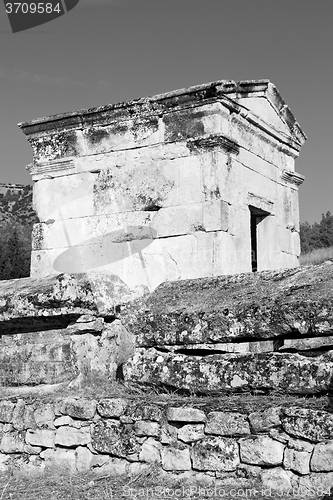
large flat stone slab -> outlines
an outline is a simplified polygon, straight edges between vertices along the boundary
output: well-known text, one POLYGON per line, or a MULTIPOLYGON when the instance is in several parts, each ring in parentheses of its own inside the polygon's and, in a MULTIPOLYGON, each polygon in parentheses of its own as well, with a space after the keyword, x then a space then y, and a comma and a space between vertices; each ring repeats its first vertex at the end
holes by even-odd
POLYGON ((160 352, 153 348, 147 349, 136 349, 136 355, 124 364, 125 380, 153 386, 166 386, 198 393, 217 393, 251 391, 263 391, 268 392, 278 390, 288 394, 314 394, 328 392, 332 386, 333 352, 324 354, 315 358, 310 358, 291 353, 265 353, 244 355, 240 354, 223 354, 204 356, 189 356, 181 354, 165 353, 160 352))
POLYGON ((331 336, 333 331, 333 266, 326 264, 291 269, 242 274, 164 283, 148 296, 128 305, 121 314, 121 320, 136 337, 137 343, 140 347, 244 341, 284 337, 300 337, 331 336))
POLYGON ((115 316, 118 307, 130 300, 137 298, 140 292, 135 292, 129 289, 117 276, 106 273, 83 273, 74 275, 64 274, 54 275, 41 278, 26 278, 0 281, 0 322, 1 334, 10 333, 29 332, 66 326, 74 320, 83 315, 115 316))

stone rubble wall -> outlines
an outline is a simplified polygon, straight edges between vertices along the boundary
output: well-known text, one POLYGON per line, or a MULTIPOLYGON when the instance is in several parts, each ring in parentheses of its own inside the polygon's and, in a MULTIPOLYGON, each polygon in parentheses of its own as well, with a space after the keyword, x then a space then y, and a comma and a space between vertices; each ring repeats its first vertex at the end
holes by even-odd
POLYGON ((73 472, 92 471, 118 475, 138 475, 154 467, 159 473, 187 479, 244 484, 254 481, 280 489, 325 487, 333 482, 333 415, 329 405, 321 401, 332 396, 333 265, 325 264, 294 269, 165 283, 152 292, 131 290, 117 277, 98 273, 54 276, 0 282, 0 319, 1 335, 0 364, 0 467, 2 472, 21 471, 41 472, 49 467, 63 466, 73 472), (108 384, 108 397, 101 398, 97 389, 93 399, 73 397, 77 389, 83 391, 87 381, 108 384), (170 398, 152 397, 156 391, 170 389, 170 398), (179 395, 185 394, 180 404, 172 395, 173 391, 179 395), (126 398, 114 391, 126 386, 126 398), (284 402, 277 404, 270 402, 278 394, 284 402), (242 405, 247 397, 253 402, 251 408, 242 405), (238 398, 232 410, 226 403, 238 398), (61 397, 63 388, 70 397, 61 397))
POLYGON ((204 479, 212 483, 228 479, 231 485, 233 480, 238 486, 248 486, 253 480, 262 483, 263 487, 286 491, 303 488, 308 492, 315 489, 323 491, 333 485, 333 414, 328 412, 291 406, 279 407, 269 407, 263 410, 247 412, 223 411, 221 403, 174 404, 158 401, 151 397, 145 400, 116 397, 101 399, 69 398, 47 403, 18 400, 1 400, 0 405, 0 471, 39 473, 50 468, 65 468, 73 473, 91 471, 109 475, 139 474, 154 466, 157 472, 172 474, 185 480, 191 478, 204 479))

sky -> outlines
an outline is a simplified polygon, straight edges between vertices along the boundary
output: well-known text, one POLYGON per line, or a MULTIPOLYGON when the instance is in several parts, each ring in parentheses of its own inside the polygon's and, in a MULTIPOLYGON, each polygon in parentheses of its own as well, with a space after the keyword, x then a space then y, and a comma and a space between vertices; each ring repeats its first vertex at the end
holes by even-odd
POLYGON ((134 99, 222 79, 231 80, 268 79, 275 84, 308 138, 296 162, 296 171, 306 177, 300 191, 300 221, 318 222, 327 211, 333 212, 333 171, 331 157, 333 121, 333 100, 331 94, 333 70, 333 0, 80 0, 79 4, 68 13, 44 25, 12 34, 3 1, 0 6, 0 182, 31 184, 31 179, 25 167, 32 159, 32 150, 17 124, 40 117, 134 99))

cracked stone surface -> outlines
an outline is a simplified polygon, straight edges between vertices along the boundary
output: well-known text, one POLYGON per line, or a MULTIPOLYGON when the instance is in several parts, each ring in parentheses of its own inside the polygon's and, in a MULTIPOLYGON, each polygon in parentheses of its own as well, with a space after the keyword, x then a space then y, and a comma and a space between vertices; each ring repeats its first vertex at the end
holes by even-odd
POLYGON ((182 354, 162 353, 153 348, 147 349, 136 349, 136 354, 123 366, 125 380, 148 385, 164 385, 178 389, 183 389, 200 393, 219 392, 238 392, 254 390, 265 390, 270 391, 278 389, 290 394, 314 394, 330 391, 333 366, 333 352, 314 358, 303 357, 298 354, 267 353, 243 355, 234 354, 203 356, 187 356, 182 354))
POLYGON ((330 335, 333 330, 333 266, 323 265, 307 266, 295 269, 261 272, 163 283, 151 294, 128 305, 121 313, 120 319, 135 336, 138 346, 175 345, 227 342, 251 338, 254 340, 280 337, 292 334, 301 337, 330 335))

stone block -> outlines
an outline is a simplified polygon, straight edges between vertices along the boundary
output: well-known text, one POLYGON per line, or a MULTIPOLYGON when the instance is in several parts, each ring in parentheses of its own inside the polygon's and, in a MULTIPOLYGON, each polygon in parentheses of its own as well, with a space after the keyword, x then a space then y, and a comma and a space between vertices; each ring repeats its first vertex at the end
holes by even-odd
POLYGON ((192 460, 194 469, 202 471, 235 471, 240 462, 239 457, 239 449, 236 439, 217 437, 206 437, 206 438, 195 443, 192 448, 192 460))
POLYGON ((93 203, 93 194, 94 184, 98 174, 88 172, 68 176, 64 176, 52 179, 46 179, 40 180, 34 184, 34 208, 41 222, 63 220, 78 217, 85 217, 92 216, 94 212, 93 203))
POLYGON ((304 451, 298 451, 294 449, 290 449, 289 447, 285 449, 283 464, 286 470, 291 470, 299 474, 305 475, 310 473, 310 461, 311 453, 304 451))
MULTIPOLYGON (((280 428, 271 428, 269 431, 269 436, 278 441, 284 444, 288 444, 291 439, 292 439, 290 435, 285 432, 280 428)), ((303 451, 305 450, 300 450, 303 451)))
POLYGON ((205 427, 205 434, 211 434, 225 436, 238 436, 250 434, 250 429, 248 421, 246 415, 238 413, 230 412, 223 412, 215 411, 209 413, 207 417, 207 421, 205 427))
POLYGON ((292 247, 292 235, 291 231, 287 228, 286 227, 278 226, 278 243, 281 250, 282 251, 288 253, 292 253, 293 248, 292 247))
POLYGON ((89 420, 93 418, 96 412, 97 400, 68 398, 68 399, 64 400, 61 406, 60 410, 62 414, 70 416, 74 418, 85 420, 89 420))
POLYGON ((10 423, 11 421, 15 405, 10 401, 1 401, 0 404, 0 422, 6 423, 10 423))
POLYGON ((228 181, 228 164, 229 160, 227 154, 226 154, 218 150, 204 152, 200 155, 201 171, 201 175, 204 197, 204 201, 209 202, 221 199, 230 203, 234 199, 227 196, 232 197, 234 194, 232 189, 224 189, 226 184, 228 181))
POLYGON ((77 472, 86 472, 90 470, 91 469, 92 461, 94 456, 88 448, 82 446, 78 446, 75 451, 75 457, 76 461, 75 465, 77 472))
POLYGON ((161 443, 150 437, 142 444, 142 446, 141 450, 139 454, 139 459, 144 462, 161 464, 161 443))
POLYGON ((118 418, 125 413, 128 406, 128 401, 122 398, 106 398, 108 399, 103 399, 98 402, 97 407, 97 413, 103 417, 108 418, 118 418))
POLYGON ((167 423, 163 423, 165 424, 162 424, 161 429, 160 442, 163 444, 171 444, 176 442, 177 440, 177 435, 178 431, 177 427, 167 423))
POLYGON ((36 424, 38 428, 49 428, 54 429, 54 423, 55 415, 54 411, 53 404, 49 403, 45 403, 44 405, 39 407, 35 409, 34 413, 34 417, 36 424))
POLYGON ((134 431, 137 436, 145 436, 158 437, 160 434, 160 425, 156 422, 151 421, 147 420, 139 420, 135 422, 134 427, 134 431))
POLYGON ((58 428, 56 432, 55 439, 55 444, 57 444, 66 447, 80 446, 85 445, 91 442, 90 427, 83 427, 79 429, 67 426, 63 426, 58 428))
POLYGON ((189 424, 182 426, 178 431, 178 439, 186 443, 190 443, 195 442, 204 438, 205 437, 204 428, 204 424, 189 424))
POLYGON ((33 405, 25 404, 23 400, 18 400, 13 413, 12 422, 14 428, 18 430, 33 429, 37 428, 36 422, 34 417, 35 409, 33 405))
POLYGON ((309 496, 313 496, 316 498, 325 498, 325 495, 328 500, 332 493, 333 476, 333 472, 320 472, 316 473, 312 472, 308 475, 304 476, 300 476, 298 485, 299 489, 303 494, 303 498, 305 495, 309 496))
MULTIPOLYGON (((112 248, 117 248, 116 244, 131 241, 156 238, 159 230, 162 232, 166 229, 158 221, 161 213, 169 217, 171 208, 163 208, 157 212, 153 211, 129 212, 83 217, 71 218, 51 223, 42 223, 34 225, 33 234, 33 250, 40 250, 71 247, 75 247, 79 245, 97 245, 99 241, 105 244, 110 244, 112 248)), ((184 227, 191 226, 189 217, 184 227)), ((182 228, 180 220, 178 228, 182 228)), ((179 234, 185 234, 182 230, 179 234)), ((172 210, 178 211, 174 207, 172 210)), ((171 216, 171 221, 175 222, 171 216)))
POLYGON ((206 422, 206 416, 203 411, 196 408, 188 407, 168 407, 167 412, 167 420, 170 422, 206 422))
POLYGON ((222 116, 226 114, 221 103, 216 102, 202 106, 199 109, 195 107, 190 107, 184 110, 180 110, 175 112, 164 114, 163 121, 165 127, 164 138, 166 142, 172 142, 196 138, 200 138, 206 135, 210 135, 215 133, 219 133, 221 129, 222 116))
MULTIPOLYGON (((133 164, 127 164, 121 168, 115 167, 110 167, 102 169, 96 179, 94 186, 94 215, 111 214, 123 212, 144 211, 155 210, 164 206, 164 202, 175 196, 173 192, 177 190, 176 180, 170 174, 170 172, 165 173, 165 169, 161 168, 158 163, 150 162, 150 165, 138 163, 133 169, 133 164)), ((186 200, 180 204, 185 204, 186 200)), ((168 202, 166 206, 170 206, 168 202)))
POLYGON ((261 471, 262 491, 270 496, 274 491, 281 492, 282 496, 284 492, 287 495, 290 490, 292 486, 290 476, 287 471, 286 471, 280 467, 274 467, 273 469, 269 469, 261 471))
POLYGON ((204 202, 204 196, 202 188, 201 170, 200 159, 194 156, 189 156, 177 160, 178 172, 178 200, 180 205, 188 205, 200 203, 204 202))
POLYGON ((185 235, 183 236, 176 236, 172 238, 164 238, 159 240, 163 258, 163 267, 165 279, 169 280, 178 279, 191 279, 197 274, 197 241, 194 235, 185 235))
POLYGON ((162 468, 167 471, 182 471, 191 470, 191 466, 190 451, 188 448, 163 447, 161 450, 162 468))
POLYGON ((2 453, 6 453, 10 454, 15 453, 20 453, 24 452, 25 442, 25 432, 19 431, 8 432, 3 434, 0 445, 0 450, 2 453))
POLYGON ((129 406, 127 412, 128 416, 129 416, 134 420, 148 420, 156 422, 160 422, 164 415, 163 408, 157 405, 149 403, 145 403, 141 401, 141 402, 137 403, 133 402, 129 406))
POLYGON ((0 453, 0 472, 7 472, 8 468, 8 462, 10 459, 10 457, 6 454, 4 454, 0 453))
POLYGON ((213 201, 207 202, 202 203, 202 226, 205 232, 215 231, 228 231, 229 227, 229 204, 222 200, 218 199, 213 201))
POLYGON ((49 429, 37 429, 35 430, 28 430, 25 437, 26 443, 35 446, 40 446, 46 448, 55 448, 55 439, 56 431, 49 429))
POLYGON ((49 449, 45 450, 40 454, 41 458, 45 460, 45 467, 50 470, 63 470, 70 473, 76 473, 76 466, 77 454, 76 450, 71 450, 58 448, 56 449, 49 449))
POLYGON ((141 450, 141 445, 133 430, 125 424, 120 424, 118 421, 109 420, 105 421, 98 421, 92 425, 92 445, 94 449, 100 453, 107 453, 119 457, 124 458, 141 450))
POLYGON ((288 436, 288 447, 298 451, 312 453, 314 446, 312 443, 299 439, 295 439, 288 436))
POLYGON ((196 240, 197 256, 197 262, 198 278, 204 277, 213 276, 214 245, 215 236, 216 232, 195 231, 193 234, 196 240))
POLYGON ((227 232, 222 231, 215 233, 213 266, 213 276, 230 275, 238 272, 247 273, 251 271, 251 252, 247 249, 251 248, 249 235, 245 236, 235 236, 229 231, 227 232))
POLYGON ((245 463, 255 465, 270 466, 282 464, 285 446, 281 443, 265 435, 253 436, 247 438, 242 438, 239 440, 241 461, 245 463))
MULTIPOLYGON (((313 358, 300 357, 298 354, 264 353, 250 356, 246 354, 216 354, 212 356, 189 356, 185 354, 162 353, 153 349, 137 349, 136 355, 123 365, 125 379, 153 385, 166 383, 180 389, 206 393, 219 391, 260 390, 275 390, 279 388, 289 394, 315 394, 329 389, 330 374, 333 364, 329 356, 324 355, 313 358)), ((288 416, 284 420, 284 430, 295 436, 303 437, 296 429, 288 416)), ((193 339, 194 334, 183 330, 183 334, 193 339)), ((192 328, 193 322, 186 328, 192 328)), ((199 329, 198 334, 202 335, 199 329)))
POLYGON ((67 416, 62 416, 55 419, 53 423, 54 423, 54 427, 58 427, 68 425, 72 425, 74 422, 74 420, 70 417, 66 415, 67 416))
POLYGON ((333 472, 333 440, 330 441, 327 441, 319 443, 314 446, 313 454, 311 458, 311 462, 310 466, 312 471, 319 472, 333 472))
POLYGON ((296 351, 318 349, 327 347, 328 349, 333 347, 333 336, 329 336, 325 337, 314 337, 310 338, 290 339, 283 339, 283 345, 278 350, 282 352, 287 349, 293 349, 296 351))
POLYGON ((257 433, 266 432, 273 428, 281 425, 281 409, 277 407, 273 407, 262 411, 249 414, 249 419, 251 427, 253 433, 257 433))
POLYGON ((162 208, 153 216, 150 225, 151 237, 157 238, 170 236, 183 235, 188 234, 199 228, 203 228, 203 206, 199 203, 196 204, 162 208))
POLYGON ((292 407, 288 408, 284 408, 284 413, 285 415, 282 420, 282 427, 290 435, 311 441, 316 442, 333 439, 333 416, 331 413, 323 411, 303 408, 292 407))
POLYGON ((29 444, 25 444, 23 451, 25 454, 32 455, 39 455, 42 451, 42 447, 38 446, 33 446, 29 444))

